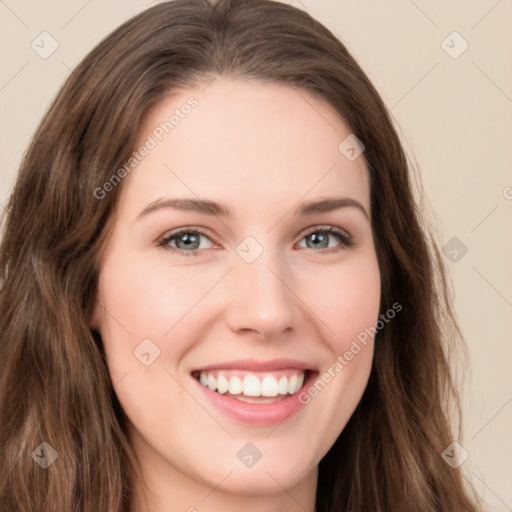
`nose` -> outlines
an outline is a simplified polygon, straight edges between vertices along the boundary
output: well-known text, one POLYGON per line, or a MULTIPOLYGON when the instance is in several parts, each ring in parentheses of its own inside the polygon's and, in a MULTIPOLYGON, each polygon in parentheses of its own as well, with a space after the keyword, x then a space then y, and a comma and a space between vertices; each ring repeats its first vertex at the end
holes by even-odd
POLYGON ((299 316, 297 296, 294 294, 290 274, 279 256, 274 257, 270 255, 270 251, 264 251, 260 257, 250 264, 237 256, 233 269, 229 274, 228 279, 229 297, 226 303, 226 316, 229 326, 234 332, 245 331, 257 332, 261 338, 273 339, 294 328, 299 316))

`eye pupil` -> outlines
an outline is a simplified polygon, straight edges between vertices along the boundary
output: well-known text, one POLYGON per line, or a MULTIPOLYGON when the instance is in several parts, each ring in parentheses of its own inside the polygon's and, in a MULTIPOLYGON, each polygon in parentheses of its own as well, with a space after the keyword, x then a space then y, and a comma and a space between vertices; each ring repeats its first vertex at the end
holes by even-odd
POLYGON ((326 241, 328 242, 328 237, 326 236, 327 235, 314 233, 310 235, 310 237, 313 243, 313 247, 319 247, 322 243, 326 241))
POLYGON ((178 241, 179 242, 184 242, 184 247, 189 248, 193 245, 198 243, 198 236, 194 234, 189 234, 187 233, 182 235, 177 238, 177 245, 179 245, 178 241))

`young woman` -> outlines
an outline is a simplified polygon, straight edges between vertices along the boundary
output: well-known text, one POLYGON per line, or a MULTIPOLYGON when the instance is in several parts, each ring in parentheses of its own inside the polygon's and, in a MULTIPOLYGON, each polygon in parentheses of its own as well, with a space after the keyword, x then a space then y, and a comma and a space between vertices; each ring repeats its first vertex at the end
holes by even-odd
POLYGON ((460 334, 453 316, 443 264, 413 200, 407 160, 383 102, 359 66, 332 33, 301 10, 268 0, 177 0, 156 5, 125 23, 96 47, 71 74, 38 129, 23 162, 8 207, 0 256, 0 351, 0 506, 6 511, 154 512, 187 511, 448 512, 480 510, 468 483, 441 455, 458 436, 448 420, 459 404, 446 356, 460 334))

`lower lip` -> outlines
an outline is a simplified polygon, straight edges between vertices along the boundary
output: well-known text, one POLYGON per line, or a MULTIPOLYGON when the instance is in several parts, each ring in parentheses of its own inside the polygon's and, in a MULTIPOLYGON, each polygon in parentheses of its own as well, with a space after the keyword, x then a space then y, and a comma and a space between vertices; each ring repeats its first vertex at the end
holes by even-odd
MULTIPOLYGON (((210 389, 204 386, 195 378, 191 377, 201 389, 208 400, 225 415, 231 418, 241 422, 259 425, 273 425, 284 422, 297 414, 304 405, 298 399, 300 391, 290 397, 282 399, 273 403, 268 403, 256 404, 243 402, 233 398, 225 396, 210 389)), ((313 373, 305 381, 301 390, 303 390, 314 377, 313 373)))

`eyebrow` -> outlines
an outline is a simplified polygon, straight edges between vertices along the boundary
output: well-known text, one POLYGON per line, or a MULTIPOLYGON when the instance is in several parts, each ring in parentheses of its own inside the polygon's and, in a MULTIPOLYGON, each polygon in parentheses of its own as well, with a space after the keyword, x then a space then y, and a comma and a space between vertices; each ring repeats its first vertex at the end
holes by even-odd
MULTIPOLYGON (((228 206, 209 200, 204 199, 182 198, 160 198, 147 205, 137 216, 137 220, 155 211, 168 208, 207 215, 226 217, 232 218, 232 214, 228 206)), ((349 207, 354 207, 363 213, 366 219, 370 220, 369 214, 361 203, 354 199, 346 197, 332 197, 324 199, 308 201, 303 203, 293 211, 295 216, 306 215, 306 216, 330 212, 339 209, 349 207)))

